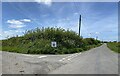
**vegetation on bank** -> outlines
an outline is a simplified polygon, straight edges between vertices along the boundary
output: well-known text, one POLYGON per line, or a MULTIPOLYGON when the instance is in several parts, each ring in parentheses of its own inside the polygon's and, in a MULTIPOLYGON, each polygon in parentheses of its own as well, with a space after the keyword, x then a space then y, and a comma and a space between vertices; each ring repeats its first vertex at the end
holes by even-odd
POLYGON ((60 28, 51 28, 47 27, 49 28, 38 28, 31 30, 26 31, 23 36, 19 37, 18 36, 9 38, 10 39, 2 40, 2 50, 5 51, 21 53, 30 54, 68 54, 72 53, 81 52, 85 51, 97 46, 100 46, 101 41, 91 38, 83 38, 78 35, 78 34, 71 30, 67 30, 60 28), (53 48, 52 46, 51 48, 51 41, 56 41, 57 43, 57 47, 53 48))
POLYGON ((2 40, 0 40, 0 51, 2 51, 2 40))
POLYGON ((107 44, 108 48, 109 48, 113 51, 119 53, 120 53, 120 49, 119 51, 120 46, 120 42, 108 42, 107 44))

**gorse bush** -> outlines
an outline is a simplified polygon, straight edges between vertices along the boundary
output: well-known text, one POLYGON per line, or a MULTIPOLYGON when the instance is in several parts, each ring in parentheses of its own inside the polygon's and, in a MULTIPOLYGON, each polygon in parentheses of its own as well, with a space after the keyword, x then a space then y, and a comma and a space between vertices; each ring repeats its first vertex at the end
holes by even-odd
POLYGON ((19 37, 18 36, 9 38, 10 39, 2 40, 2 46, 3 46, 2 50, 5 51, 16 52, 20 53, 35 54, 69 54, 71 53, 82 52, 82 51, 90 49, 92 47, 88 47, 89 45, 93 46, 91 45, 97 45, 101 42, 98 40, 96 40, 92 38, 86 38, 84 39, 78 35, 78 34, 71 30, 67 30, 60 28, 53 28, 47 27, 49 28, 38 28, 31 30, 26 31, 23 36, 19 37), (53 48, 52 46, 51 48, 51 43, 52 41, 56 41, 57 43, 57 47, 53 48))

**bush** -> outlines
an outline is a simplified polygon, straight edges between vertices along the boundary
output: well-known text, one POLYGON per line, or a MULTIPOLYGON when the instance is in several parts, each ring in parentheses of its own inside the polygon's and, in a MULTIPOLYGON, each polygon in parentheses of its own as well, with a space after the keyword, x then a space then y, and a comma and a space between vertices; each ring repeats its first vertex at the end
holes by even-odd
POLYGON ((83 52, 84 50, 81 48, 77 48, 78 53, 79 52, 83 52))
POLYGON ((26 31, 24 35, 20 37, 16 36, 17 37, 12 37, 8 39, 4 40, 2 40, 2 46, 3 46, 2 50, 6 51, 22 53, 33 54, 65 54, 81 52, 86 50, 90 50, 88 49, 93 48, 93 45, 97 46, 100 42, 99 40, 96 40, 92 38, 86 38, 84 39, 78 35, 78 34, 71 30, 67 30, 60 28, 51 28, 47 27, 49 28, 38 28, 31 30, 26 31), (57 46, 56 48, 52 48, 51 45, 52 40, 57 42, 57 46))
POLYGON ((67 48, 63 48, 62 51, 63 54, 69 54, 69 50, 67 48))

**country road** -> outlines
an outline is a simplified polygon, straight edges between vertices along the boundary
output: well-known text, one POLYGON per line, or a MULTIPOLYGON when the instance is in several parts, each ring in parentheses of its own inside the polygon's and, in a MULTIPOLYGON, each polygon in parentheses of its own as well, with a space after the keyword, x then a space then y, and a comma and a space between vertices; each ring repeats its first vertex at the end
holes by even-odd
POLYGON ((32 55, 22 54, 14 53, 4 52, 0 52, 0 56, 2 56, 2 58, 0 58, 1 61, 0 62, 2 61, 2 63, 0 63, 1 66, 2 64, 2 73, 5 74, 118 74, 118 54, 113 52, 108 48, 106 44, 101 45, 103 46, 98 47, 82 53, 69 54, 65 55, 32 55))
POLYGON ((67 65, 65 65, 65 66, 58 69, 50 73, 55 74, 59 73, 62 74, 118 74, 118 55, 115 53, 114 53, 107 48, 106 44, 105 44, 101 46, 91 50, 92 51, 89 51, 78 56, 72 60, 72 63, 70 63, 67 65))

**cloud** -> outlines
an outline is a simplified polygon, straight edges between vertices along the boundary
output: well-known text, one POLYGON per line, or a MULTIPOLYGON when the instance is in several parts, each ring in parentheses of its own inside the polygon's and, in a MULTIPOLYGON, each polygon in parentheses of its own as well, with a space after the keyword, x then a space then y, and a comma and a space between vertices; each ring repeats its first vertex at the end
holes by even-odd
POLYGON ((17 28, 15 29, 25 27, 25 25, 9 25, 9 27, 13 28, 17 28))
POLYGON ((31 22, 31 20, 29 19, 23 19, 20 21, 27 22, 31 22))
POLYGON ((7 24, 8 23, 10 28, 15 28, 16 29, 21 28, 26 26, 25 23, 27 22, 31 22, 31 20, 29 19, 23 19, 17 20, 13 19, 11 20, 7 20, 7 24))
POLYGON ((24 30, 22 29, 19 29, 15 30, 9 30, 5 31, 5 30, 1 32, 0 33, 0 39, 4 39, 9 38, 15 36, 19 35, 18 36, 24 35, 23 34, 24 30))
POLYGON ((51 6, 52 4, 52 0, 35 0, 35 2, 44 4, 48 6, 51 6))
POLYGON ((95 32, 95 34, 99 34, 99 32, 95 32))
POLYGON ((11 20, 8 20, 7 23, 15 25, 20 25, 24 24, 24 23, 18 20, 13 20, 15 19, 11 20))
POLYGON ((78 15, 80 13, 75 12, 74 15, 78 15))

